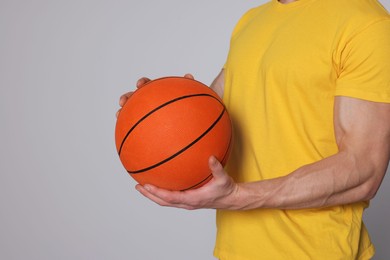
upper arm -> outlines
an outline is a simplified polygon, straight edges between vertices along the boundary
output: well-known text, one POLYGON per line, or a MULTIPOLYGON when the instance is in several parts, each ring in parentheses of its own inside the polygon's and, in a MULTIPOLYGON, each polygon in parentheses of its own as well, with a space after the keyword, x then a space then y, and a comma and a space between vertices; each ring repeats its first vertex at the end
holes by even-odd
POLYGON ((389 162, 390 154, 390 103, 385 103, 373 102, 360 99, 341 96, 335 97, 335 114, 334 119, 336 140, 339 149, 339 153, 343 153, 356 170, 361 183, 367 183, 368 198, 373 197, 378 189, 385 174, 389 162))
POLYGON ((390 68, 390 21, 387 17, 372 23, 349 37, 338 56, 339 66, 337 83, 335 95, 335 112, 334 116, 336 140, 345 165, 353 172, 346 179, 351 180, 363 190, 366 198, 371 198, 377 190, 384 176, 389 162, 390 144, 390 76, 388 72, 390 68), (377 101, 372 102, 367 100, 377 101))

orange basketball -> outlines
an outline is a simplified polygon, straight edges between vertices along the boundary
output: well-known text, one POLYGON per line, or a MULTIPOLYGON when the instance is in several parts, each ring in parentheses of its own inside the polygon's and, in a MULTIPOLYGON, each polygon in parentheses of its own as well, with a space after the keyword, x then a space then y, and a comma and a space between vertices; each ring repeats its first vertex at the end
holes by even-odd
POLYGON ((224 166, 229 156, 232 134, 231 123, 228 113, 219 96, 209 88, 198 81, 181 77, 166 77, 151 81, 134 92, 120 112, 117 120, 115 132, 116 146, 121 162, 129 174, 140 184, 150 184, 170 190, 185 190, 200 187, 209 181, 212 177, 208 164, 209 156, 214 155, 224 166))

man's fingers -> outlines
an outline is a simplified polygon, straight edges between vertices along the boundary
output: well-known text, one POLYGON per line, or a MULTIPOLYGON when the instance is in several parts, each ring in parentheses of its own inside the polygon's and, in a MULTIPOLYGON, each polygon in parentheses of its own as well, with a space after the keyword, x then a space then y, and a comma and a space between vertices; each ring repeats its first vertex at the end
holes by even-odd
POLYGON ((180 201, 181 193, 182 192, 176 192, 160 189, 151 185, 146 184, 145 186, 139 185, 139 183, 136 187, 137 191, 138 191, 144 196, 161 206, 168 207, 172 207, 181 208, 189 210, 191 210, 195 209, 195 208, 180 201))
MULTIPOLYGON (((133 91, 131 91, 124 94, 120 97, 119 102, 120 107, 123 107, 127 101, 130 96, 135 92, 133 91)), ((150 79, 146 77, 142 77, 137 81, 136 86, 138 88, 140 88, 148 82, 151 81, 150 79)), ((118 113, 117 114, 118 116, 118 113)))
POLYGON ((152 80, 146 77, 143 77, 139 79, 136 84, 137 88, 139 88, 143 86, 145 84, 151 81, 152 80))
POLYGON ((194 76, 192 74, 188 73, 184 75, 185 78, 194 79, 194 76))
POLYGON ((128 92, 124 94, 120 97, 119 102, 120 107, 123 107, 127 101, 129 97, 133 94, 133 91, 129 92, 128 92))
POLYGON ((159 197, 155 195, 152 193, 152 189, 149 189, 150 186, 146 186, 146 188, 143 186, 139 184, 137 185, 136 186, 136 190, 138 191, 144 196, 156 203, 160 205, 161 206, 169 206, 169 203, 168 203, 159 197))

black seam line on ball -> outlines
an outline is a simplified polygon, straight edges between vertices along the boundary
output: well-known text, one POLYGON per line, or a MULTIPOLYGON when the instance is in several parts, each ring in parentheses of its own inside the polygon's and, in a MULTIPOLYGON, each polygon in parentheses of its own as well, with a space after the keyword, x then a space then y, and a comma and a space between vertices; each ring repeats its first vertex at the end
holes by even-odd
POLYGON ((209 132, 214 128, 214 127, 220 120, 226 111, 225 106, 223 110, 221 113, 212 125, 203 133, 197 138, 185 147, 177 152, 171 156, 149 167, 134 171, 127 170, 128 173, 132 174, 136 174, 144 172, 150 170, 159 166, 174 158, 188 149, 196 143, 201 139, 209 132))
POLYGON ((180 190, 180 191, 184 191, 192 189, 195 187, 198 187, 196 186, 200 185, 206 181, 211 177, 212 177, 212 173, 210 174, 206 177, 206 178, 194 185, 193 185, 190 187, 180 190))
MULTIPOLYGON (((207 177, 196 184, 190 187, 180 190, 180 191, 184 191, 192 189, 197 186, 200 185, 206 181, 211 177, 212 177, 212 172, 211 174, 207 176, 207 177)), ((225 153, 221 161, 222 163, 225 160, 229 153, 230 147, 232 140, 232 134, 229 140, 229 143, 228 148, 225 153)))
POLYGON ((233 135, 231 133, 228 145, 225 153, 222 159, 221 158, 221 162, 225 161, 226 158, 229 154, 231 147, 230 147, 232 144, 233 135))
POLYGON ((118 154, 120 156, 123 146, 126 140, 132 131, 143 121, 152 114, 158 110, 170 104, 183 99, 200 96, 207 96, 211 97, 215 99, 224 106, 222 102, 215 97, 209 94, 205 94, 203 93, 201 94, 195 94, 182 96, 169 101, 159 106, 152 110, 141 118, 127 133, 122 141, 119 149, 118 154))

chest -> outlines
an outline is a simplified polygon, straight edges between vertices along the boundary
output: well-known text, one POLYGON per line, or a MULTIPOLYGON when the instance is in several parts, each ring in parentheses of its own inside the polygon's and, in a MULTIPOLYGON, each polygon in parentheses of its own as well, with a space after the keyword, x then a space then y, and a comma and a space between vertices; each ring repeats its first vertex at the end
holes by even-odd
MULTIPOLYGON (((282 17, 279 19, 273 17, 269 19, 262 17, 253 20, 232 38, 231 47, 228 62, 230 68, 241 76, 251 79, 257 82, 263 82, 266 87, 270 82, 272 86, 279 86, 281 89, 293 86, 302 90, 315 87, 330 94, 336 81, 339 70, 337 60, 338 51, 337 28, 334 28, 333 24, 329 24, 324 21, 324 17, 313 17, 312 19, 304 21, 298 17, 282 17)), ((249 85, 253 82, 247 82, 249 85)))

